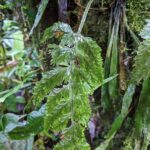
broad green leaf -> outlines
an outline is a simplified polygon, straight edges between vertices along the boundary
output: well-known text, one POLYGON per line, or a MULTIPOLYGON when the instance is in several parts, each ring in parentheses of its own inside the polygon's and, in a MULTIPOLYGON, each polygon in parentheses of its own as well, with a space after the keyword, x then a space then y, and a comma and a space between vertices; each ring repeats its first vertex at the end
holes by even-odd
POLYGON ((19 120, 23 118, 24 116, 25 118, 24 114, 23 116, 16 115, 11 113, 8 113, 4 115, 2 119, 2 123, 3 127, 5 133, 7 133, 14 129, 16 126, 20 126, 21 125, 25 123, 23 122, 19 122, 19 120))
POLYGON ((10 95, 12 96, 10 96, 5 100, 4 105, 5 105, 7 110, 11 112, 15 112, 13 113, 17 112, 15 113, 19 112, 20 112, 20 111, 17 106, 20 105, 24 106, 23 103, 24 105, 25 101, 24 97, 20 96, 10 95))
POLYGON ((27 139, 35 134, 39 133, 39 132, 43 131, 44 123, 45 106, 42 106, 38 111, 34 111, 27 115, 16 115, 11 113, 4 114, 1 120, 2 127, 5 134, 10 138, 14 140, 18 140, 27 139), (27 116, 27 120, 25 122, 24 118, 27 116))
POLYGON ((44 118, 45 110, 45 106, 42 106, 40 110, 38 111, 34 111, 27 115, 27 121, 24 123, 18 125, 14 128, 8 132, 8 136, 12 139, 20 140, 21 139, 26 139, 36 134, 41 132, 42 130, 43 132, 44 126, 44 118))
POLYGON ((23 36, 22 32, 18 30, 19 31, 14 31, 16 30, 12 31, 7 31, 5 37, 3 38, 3 42, 14 51, 12 55, 14 55, 20 52, 24 49, 24 45, 23 36))
POLYGON ((7 98, 12 95, 16 93, 17 91, 23 87, 23 82, 21 83, 17 86, 12 89, 8 90, 8 93, 1 97, 0 99, 0 103, 3 103, 6 99, 7 98))
POLYGON ((5 32, 11 29, 12 29, 13 23, 13 21, 9 20, 5 19, 7 20, 4 20, 4 23, 2 28, 5 32))

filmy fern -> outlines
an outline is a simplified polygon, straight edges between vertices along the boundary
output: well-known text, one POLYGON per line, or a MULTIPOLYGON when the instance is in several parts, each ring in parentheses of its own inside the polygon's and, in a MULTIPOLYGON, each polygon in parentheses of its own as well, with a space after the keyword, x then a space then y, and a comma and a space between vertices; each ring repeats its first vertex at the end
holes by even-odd
POLYGON ((61 132, 62 136, 62 140, 59 144, 55 146, 55 149, 61 149, 68 150, 81 149, 85 150, 89 149, 89 145, 87 143, 84 135, 84 131, 87 126, 91 113, 90 104, 89 105, 88 95, 92 94, 95 88, 99 86, 102 83, 103 77, 102 59, 100 55, 101 50, 99 46, 92 39, 87 37, 83 37, 80 33, 74 33, 67 24, 61 23, 56 23, 50 30, 54 29, 55 33, 58 32, 63 32, 63 35, 62 35, 58 45, 54 44, 49 44, 49 48, 51 53, 52 58, 51 62, 55 67, 46 74, 45 74, 43 78, 36 86, 34 92, 34 99, 36 104, 39 105, 44 98, 47 97, 46 109, 46 113, 44 123, 45 130, 47 133, 50 129, 55 132, 61 132), (68 28, 70 32, 66 32, 62 27, 68 28))
POLYGON ((146 78, 150 77, 150 40, 145 40, 147 41, 143 41, 140 45, 138 49, 137 55, 135 59, 135 61, 134 68, 132 73, 133 79, 132 81, 138 82, 142 80, 142 79, 146 79, 146 78))
POLYGON ((140 35, 141 35, 144 40, 140 45, 137 52, 137 56, 135 57, 135 61, 134 68, 132 74, 132 81, 138 82, 142 80, 143 79, 148 79, 146 78, 150 77, 150 21, 146 21, 148 22, 147 24, 144 28, 140 35))

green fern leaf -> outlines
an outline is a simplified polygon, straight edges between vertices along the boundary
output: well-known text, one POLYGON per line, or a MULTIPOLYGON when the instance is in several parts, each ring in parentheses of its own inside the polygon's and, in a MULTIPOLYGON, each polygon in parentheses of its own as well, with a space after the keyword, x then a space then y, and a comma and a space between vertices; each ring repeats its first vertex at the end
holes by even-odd
MULTIPOLYGON (((103 76, 102 59, 100 54, 101 50, 99 46, 90 38, 84 37, 78 33, 73 33, 72 30, 62 29, 60 28, 64 33, 58 41, 59 45, 53 44, 49 44, 48 48, 49 47, 52 58, 52 63, 55 68, 54 70, 49 71, 47 75, 36 85, 34 92, 34 100, 36 104, 39 104, 44 97, 47 97, 46 109, 46 113, 44 121, 44 128, 46 133, 50 130, 57 132, 62 132, 63 138, 60 142, 55 148, 56 149, 73 150, 78 148, 88 150, 89 146, 86 142, 84 131, 87 126, 91 114, 90 103, 89 105, 88 95, 92 94, 95 89, 102 84, 103 80, 103 76)), ((54 24, 54 26, 57 25, 56 30, 59 27, 68 27, 63 23, 62 25, 54 24)), ((50 27, 54 29, 56 27, 50 27)))
POLYGON ((147 20, 148 23, 147 24, 144 28, 140 34, 143 39, 145 39, 140 45, 137 52, 137 56, 135 58, 135 62, 134 67, 132 73, 132 81, 135 82, 139 83, 142 79, 146 79, 150 77, 150 20, 147 20))
POLYGON ((55 69, 50 71, 51 72, 46 72, 48 73, 44 75, 43 79, 36 84, 33 94, 34 94, 33 98, 36 105, 39 105, 40 103, 49 92, 55 88, 55 86, 60 85, 63 80, 63 76, 64 77, 66 72, 66 68, 65 67, 61 68, 59 67, 55 69))
POLYGON ((45 130, 47 131, 51 128, 53 131, 58 132, 64 129, 65 129, 66 126, 68 122, 66 122, 66 119, 62 119, 62 115, 64 118, 64 114, 66 114, 70 112, 70 110, 68 108, 68 103, 67 98, 69 97, 69 93, 67 92, 69 92, 67 88, 69 87, 66 86, 64 87, 63 87, 59 89, 54 89, 52 93, 50 93, 50 95, 48 97, 46 108, 47 113, 45 117, 45 130))
POLYGON ((79 149, 84 150, 90 150, 89 146, 86 142, 86 140, 84 136, 84 128, 80 126, 80 124, 75 123, 73 124, 62 133, 65 135, 65 136, 63 140, 58 144, 55 146, 55 150, 77 150, 75 149, 79 150, 77 149, 81 150, 79 149))
POLYGON ((134 68, 132 72, 132 81, 134 82, 138 82, 138 83, 143 79, 148 79, 146 78, 150 77, 150 40, 145 40, 147 41, 142 42, 138 49, 137 56, 135 57, 135 61, 134 68))

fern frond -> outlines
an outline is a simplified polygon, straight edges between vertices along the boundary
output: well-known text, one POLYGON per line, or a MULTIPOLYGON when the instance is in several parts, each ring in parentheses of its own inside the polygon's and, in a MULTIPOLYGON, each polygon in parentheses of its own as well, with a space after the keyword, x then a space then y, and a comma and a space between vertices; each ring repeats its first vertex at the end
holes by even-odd
POLYGON ((146 21, 148 22, 147 24, 144 28, 140 34, 141 35, 143 39, 145 39, 140 45, 137 52, 137 56, 135 58, 135 62, 134 67, 132 73, 132 81, 135 82, 139 83, 142 79, 148 79, 146 78, 150 77, 150 20, 146 21))
MULTIPOLYGON (((90 38, 84 37, 78 33, 73 33, 70 29, 69 32, 64 33, 58 41, 58 45, 54 44, 50 44, 49 47, 52 58, 52 63, 55 67, 55 69, 50 71, 36 86, 34 93, 34 99, 37 104, 45 97, 47 97, 46 109, 46 113, 44 121, 44 128, 47 133, 50 130, 57 132, 62 132, 64 138, 61 141, 54 149, 70 150, 79 149, 88 150, 89 146, 86 142, 84 135, 84 131, 87 126, 91 114, 90 103, 89 105, 88 95, 93 93, 96 88, 101 85, 103 78, 102 58, 100 54, 101 50, 99 46, 90 38)), ((62 25, 54 24, 58 26, 57 27, 62 25)), ((67 29, 64 30, 68 31, 67 29)))
POLYGON ((81 64, 81 68, 83 68, 83 70, 82 70, 86 76, 86 80, 90 85, 91 86, 95 87, 96 85, 101 83, 103 79, 102 58, 100 58, 100 54, 101 50, 99 46, 97 45, 95 41, 94 42, 91 38, 85 37, 81 40, 82 41, 78 43, 77 56, 78 57, 81 64))
POLYGON ((84 136, 84 128, 80 126, 82 125, 75 123, 73 124, 62 133, 65 135, 65 136, 60 143, 55 146, 55 150, 90 150, 89 146, 86 142, 86 140, 84 136))
POLYGON ((64 129, 65 129, 65 128, 67 124, 68 123, 66 119, 62 119, 64 116, 70 112, 69 107, 68 109, 69 102, 67 101, 69 96, 69 92, 67 88, 67 86, 64 87, 59 89, 54 89, 55 93, 55 94, 52 95, 52 92, 48 97, 46 108, 47 113, 45 117, 45 123, 44 121, 45 130, 48 131, 50 129, 56 132, 58 132, 64 129))
POLYGON ((143 79, 148 79, 146 78, 150 77, 150 40, 146 40, 148 41, 144 41, 143 44, 142 42, 138 49, 137 56, 135 57, 135 61, 134 68, 132 72, 132 81, 140 83, 139 82, 143 79))
POLYGON ((40 104, 40 103, 46 96, 46 95, 58 85, 59 85, 63 82, 64 78, 62 77, 65 77, 66 69, 65 67, 57 67, 59 68, 55 68, 55 69, 50 71, 45 74, 41 81, 39 81, 36 85, 34 89, 33 96, 34 101, 36 105, 36 106, 40 104))
POLYGON ((44 34, 42 38, 42 43, 45 42, 50 39, 54 37, 55 37, 56 33, 61 33, 63 35, 65 33, 73 33, 72 29, 71 28, 68 24, 57 22, 59 23, 55 23, 53 24, 55 25, 51 26, 44 31, 44 34))

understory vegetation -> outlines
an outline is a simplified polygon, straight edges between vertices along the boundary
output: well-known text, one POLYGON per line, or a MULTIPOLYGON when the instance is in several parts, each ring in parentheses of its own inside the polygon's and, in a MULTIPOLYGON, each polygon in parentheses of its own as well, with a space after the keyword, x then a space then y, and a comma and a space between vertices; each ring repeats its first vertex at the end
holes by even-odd
POLYGON ((1 0, 0 3, 0 150, 104 150, 150 150, 150 0, 53 0, 1 0))

